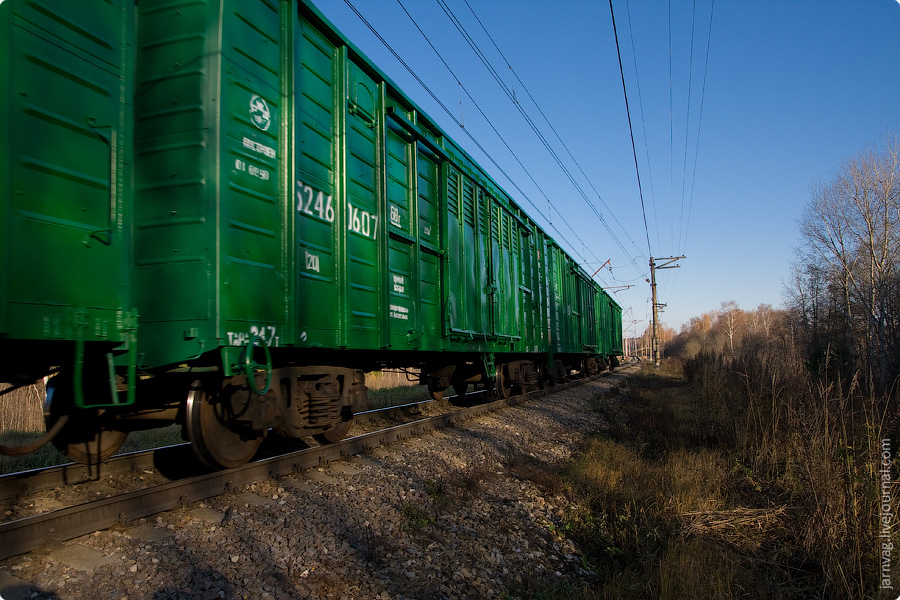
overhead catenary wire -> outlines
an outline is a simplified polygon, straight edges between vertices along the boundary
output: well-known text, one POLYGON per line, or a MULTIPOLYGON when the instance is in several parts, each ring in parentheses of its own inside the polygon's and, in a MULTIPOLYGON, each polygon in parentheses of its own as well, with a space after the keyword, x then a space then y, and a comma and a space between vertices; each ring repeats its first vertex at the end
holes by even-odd
POLYGON ((649 229, 647 223, 646 211, 641 182, 632 122, 627 94, 627 89, 625 81, 624 72, 616 27, 612 0, 609 0, 609 4, 616 46, 625 103, 627 117, 633 152, 634 163, 635 167, 639 194, 648 249, 649 256, 653 256, 649 233, 649 229))
MULTIPOLYGON (((631 254, 624 246, 604 218, 565 165, 531 118, 524 110, 520 103, 516 101, 515 96, 496 71, 462 24, 449 7, 444 0, 436 0, 437 2, 476 55, 507 96, 520 114, 570 182, 606 230, 623 253, 627 256, 631 254)), ((618 221, 607 206, 606 208, 618 224, 618 221)), ((402 5, 401 0, 396 0, 402 5)), ((606 206, 601 197, 601 202, 606 206)))
MULTIPOLYGON (((674 233, 674 213, 672 219, 673 235, 670 242, 680 250, 682 246, 682 234, 685 230, 685 205, 685 194, 687 178, 688 146, 689 142, 692 92, 694 49, 696 26, 696 0, 692 0, 691 27, 689 51, 687 92, 686 115, 684 133, 684 144, 682 174, 682 180, 677 239, 674 233)), ((678 272, 671 277, 666 279, 663 292, 667 295, 675 285, 678 278, 678 272)), ((671 160, 674 164, 674 155, 671 160)), ((670 58, 670 70, 671 68, 671 56, 670 58)), ((674 209, 674 197, 673 200, 673 211, 674 209)), ((674 122, 672 127, 674 131, 674 122)), ((670 86, 670 94, 672 89, 670 86)))
MULTIPOLYGON (((698 64, 700 9, 699 3, 693 0, 691 10, 690 49, 687 78, 687 95, 681 194, 671 199, 672 231, 671 243, 677 254, 684 254, 687 243, 690 238, 690 228, 702 130, 702 126, 711 52, 712 26, 714 19, 714 0, 710 1, 707 29, 706 52, 703 58, 703 76, 698 98, 695 89, 694 67, 698 64), (696 133, 691 129, 696 115, 696 133)), ((677 78, 675 51, 676 13, 669 1, 666 23, 668 36, 670 127, 670 183, 674 187, 674 159, 675 97, 677 78)), ((653 171, 650 163, 649 146, 645 136, 644 142, 647 153, 647 172, 641 174, 649 176, 653 214, 648 216, 648 222, 651 216, 656 224, 656 241, 659 246, 659 228, 655 197, 653 193, 653 171)), ((659 283, 667 292, 675 286, 680 272, 676 272, 659 283)), ((629 27, 631 34, 633 57, 636 57, 635 45, 629 1, 625 0, 628 9, 629 27)), ((640 95, 640 80, 636 61, 634 65, 638 91, 640 95)), ((643 124, 644 116, 641 110, 641 119, 643 124)))
MULTIPOLYGON (((515 79, 521 85, 522 89, 535 107, 569 157, 577 168, 594 193, 603 205, 607 212, 612 218, 638 252, 643 254, 630 235, 607 204, 586 173, 583 168, 537 101, 531 93, 525 83, 519 76, 495 40, 468 1, 464 0, 465 4, 505 63, 515 79)), ((516 105, 520 104, 515 96, 514 90, 511 88, 512 99, 516 105)), ((436 0, 443 4, 452 12, 443 0, 436 0)), ((462 26, 461 21, 455 20, 462 26)), ((628 251, 625 255, 631 255, 628 251)))
MULTIPOLYGON (((437 96, 394 49, 390 44, 353 4, 351 0, 344 0, 351 10, 410 74, 425 90, 435 102, 461 129, 472 142, 534 209, 569 247, 573 254, 578 254, 577 246, 573 245, 539 208, 486 150, 445 104, 437 96)), ((565 218, 553 204, 525 167, 510 146, 500 134, 468 91, 443 58, 438 53, 439 57, 460 87, 499 138, 504 145, 532 182, 548 202, 553 211, 559 216, 580 243, 584 243, 565 218)), ((430 40, 425 36, 426 40, 430 44, 430 40)), ((582 255, 582 261, 587 260, 582 255)))
MULTIPOLYGON (((390 52, 431 97, 463 131, 483 154, 489 158, 500 171, 542 217, 549 222, 548 218, 515 183, 509 176, 464 126, 461 120, 454 115, 449 109, 393 48, 389 43, 353 4, 350 0, 345 0, 346 4, 390 52)), ((461 82, 454 76, 462 93, 469 94, 461 82)), ((562 234, 554 227, 558 234, 562 234)))
POLYGON ((682 245, 682 254, 687 244, 692 209, 692 205, 698 160, 702 127, 702 120, 707 79, 712 36, 713 17, 715 4, 715 0, 711 1, 708 29, 706 54, 704 63, 704 71, 701 89, 700 107, 698 116, 697 135, 694 156, 694 162, 692 172, 690 193, 688 199, 688 213, 686 222, 684 242, 682 245))
MULTIPOLYGON (((679 249, 678 254, 685 254, 689 236, 694 196, 694 185, 697 179, 697 167, 700 151, 700 139, 703 123, 703 108, 706 97, 706 84, 709 71, 709 59, 712 42, 712 34, 713 16, 715 12, 716 0, 711 0, 709 12, 709 22, 707 26, 706 45, 706 54, 704 58, 703 73, 703 81, 700 88, 700 106, 697 119, 697 135, 694 147, 693 165, 690 180, 690 191, 687 202, 687 215, 682 224, 683 230, 679 232, 678 245, 679 249)), ((680 271, 675 271, 671 278, 667 278, 666 285, 666 293, 677 284, 680 271)), ((685 162, 687 159, 687 139, 688 131, 686 127, 685 132, 685 162)), ((693 41, 691 47, 693 56, 693 41)), ((693 34, 693 22, 691 28, 693 34)))
MULTIPOLYGON (((682 173, 680 208, 673 197, 671 203, 671 242, 682 253, 689 231, 689 225, 699 152, 700 133, 709 60, 713 10, 711 9, 707 40, 707 51, 704 60, 704 75, 700 101, 701 108, 693 159, 693 165, 690 178, 688 172, 690 155, 689 150, 691 138, 691 121, 696 108, 693 78, 697 32, 697 1, 693 0, 691 11, 690 52, 687 86, 687 96, 682 173), (690 186, 690 196, 686 193, 690 186)), ((471 13, 512 74, 513 78, 509 86, 505 85, 501 77, 490 65, 488 60, 460 20, 454 16, 446 0, 437 0, 486 67, 520 112, 524 110, 511 85, 518 80, 522 90, 531 101, 588 184, 601 202, 605 203, 555 128, 529 91, 527 86, 518 75, 468 0, 463 0, 471 13)), ((637 64, 637 58, 630 9, 626 0, 628 11, 628 25, 631 36, 632 54, 637 85, 640 113, 648 170, 646 174, 649 179, 657 243, 659 243, 659 220, 657 215, 651 163, 637 64)), ((668 29, 670 124, 670 187, 674 188, 674 115, 675 78, 674 57, 674 28, 671 2, 669 2, 668 29)), ((632 136, 633 157, 637 155, 634 140, 634 134, 627 95, 625 90, 628 107, 629 128, 632 136)), ((642 211, 645 221, 645 229, 648 239, 648 251, 650 246, 646 207, 642 201, 642 211)), ((625 86, 621 57, 616 29, 617 52, 620 60, 620 73, 623 79, 623 91, 625 86)), ((636 163, 636 170, 640 192, 643 202, 643 194, 640 168, 636 163)), ((672 287, 677 279, 677 271, 674 277, 665 278, 666 288, 672 287)), ((546 141, 539 131, 535 131, 541 141, 546 145, 546 141)), ((533 122, 523 113, 530 126, 534 127, 533 122)), ((619 281, 611 269, 609 270, 614 280, 619 281)), ((548 146, 557 163, 558 159, 548 146)), ((614 13, 611 5, 611 14, 614 20, 614 13)), ((622 228, 627 237, 628 232, 622 228)), ((674 196, 674 189, 670 195, 674 196)))
POLYGON ((674 198, 674 167, 675 163, 674 148, 675 115, 674 104, 674 62, 673 41, 672 34, 673 30, 672 9, 672 0, 667 0, 667 6, 668 66, 669 115, 669 143, 669 187, 668 196, 670 200, 669 225, 670 229, 669 234, 669 243, 671 244, 675 238, 675 222, 674 203, 671 198, 674 198))
MULTIPOLYGON (((401 0, 396 0, 401 8, 435 53, 439 59, 464 92, 519 165, 547 201, 553 210, 563 221, 578 241, 586 248, 586 244, 574 230, 571 225, 559 211, 530 173, 500 133, 463 84, 460 79, 431 41, 405 6, 401 0)), ((510 178, 504 171, 504 175, 529 202, 533 206, 537 208, 518 186, 510 178)), ((566 240, 573 252, 578 254, 585 260, 583 253, 578 253, 575 246, 566 240)), ((494 158, 488 155, 489 159, 499 168, 494 158)), ((549 219, 547 220, 557 233, 558 231, 549 219)), ((589 251, 591 255, 597 258, 593 251, 589 251)), ((471 133, 466 132, 471 139, 471 133)), ((483 152, 487 154, 482 147, 483 152)))
POLYGON ((659 221, 657 208, 655 191, 653 183, 653 170, 650 158, 649 144, 647 134, 640 80, 637 64, 637 55, 633 30, 629 0, 625 0, 627 17, 632 51, 632 60, 635 73, 635 82, 637 90, 639 111, 641 118, 641 122, 647 166, 648 179, 650 187, 650 196, 657 246, 660 246, 659 225, 659 221))
POLYGON ((684 223, 685 195, 686 190, 687 170, 691 107, 693 71, 694 47, 696 15, 696 0, 693 0, 691 18, 691 29, 689 59, 687 94, 687 102, 685 126, 684 145, 681 194, 679 225, 677 242, 680 249, 684 223))

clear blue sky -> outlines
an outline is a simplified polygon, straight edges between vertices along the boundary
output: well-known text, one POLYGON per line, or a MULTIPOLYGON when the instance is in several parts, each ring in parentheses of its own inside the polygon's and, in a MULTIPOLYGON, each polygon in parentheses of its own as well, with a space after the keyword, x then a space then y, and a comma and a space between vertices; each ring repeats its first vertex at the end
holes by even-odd
MULTIPOLYGON (((779 308, 798 236, 796 222, 808 200, 810 183, 829 179, 839 163, 891 129, 900 130, 900 3, 896 0, 715 0, 710 28, 711 0, 672 0, 652 0, 614 0, 648 226, 645 231, 608 1, 467 0, 482 23, 580 165, 576 167, 463 0, 444 0, 562 160, 606 222, 601 222, 458 32, 436 0, 400 0, 538 184, 538 190, 395 0, 350 0, 453 113, 563 235, 562 245, 591 272, 609 258, 613 269, 604 268, 596 278, 607 286, 634 284, 633 288, 615 293, 629 320, 639 320, 628 333, 641 332, 649 322, 648 256, 688 255, 679 269, 658 272, 659 301, 668 305, 660 320, 677 329, 689 319, 732 299, 746 310, 765 302, 779 308), (562 216, 550 210, 545 194, 562 216)), ((550 226, 476 147, 342 0, 314 0, 322 12, 479 162, 546 229, 550 226)))

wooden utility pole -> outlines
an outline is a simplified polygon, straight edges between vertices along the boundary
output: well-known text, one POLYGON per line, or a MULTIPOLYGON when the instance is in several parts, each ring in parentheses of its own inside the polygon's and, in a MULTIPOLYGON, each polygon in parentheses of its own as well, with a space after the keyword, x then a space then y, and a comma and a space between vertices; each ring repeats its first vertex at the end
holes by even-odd
POLYGON ((664 304, 659 304, 657 298, 657 291, 655 273, 656 269, 661 269, 680 268, 680 265, 671 264, 686 257, 685 256, 671 257, 656 259, 663 262, 657 264, 651 255, 649 264, 651 274, 652 308, 652 326, 651 349, 656 366, 660 366, 660 348, 658 326, 658 308, 667 306, 664 304))

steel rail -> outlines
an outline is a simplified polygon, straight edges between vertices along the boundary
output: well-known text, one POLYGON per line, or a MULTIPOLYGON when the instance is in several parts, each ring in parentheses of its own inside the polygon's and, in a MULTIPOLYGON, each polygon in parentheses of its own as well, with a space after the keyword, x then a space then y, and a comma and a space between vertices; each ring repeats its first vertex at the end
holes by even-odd
MULTIPOLYGON (((162 454, 182 450, 190 444, 185 443, 115 455, 100 465, 87 465, 73 462, 54 466, 0 475, 0 502, 9 501, 31 494, 60 487, 96 481, 101 477, 116 476, 135 471, 154 468, 162 454)), ((361 424, 377 419, 388 419, 402 415, 408 415, 415 410, 434 402, 434 400, 426 400, 407 404, 366 411, 354 415, 354 424, 361 424)))
POLYGON ((75 506, 0 524, 0 560, 28 552, 48 542, 68 540, 110 527, 117 523, 122 524, 221 494, 229 489, 237 488, 272 477, 282 476, 365 452, 437 429, 462 422, 509 406, 513 406, 595 380, 595 377, 570 382, 554 387, 475 406, 350 438, 337 443, 302 450, 249 463, 233 469, 209 473, 75 506))

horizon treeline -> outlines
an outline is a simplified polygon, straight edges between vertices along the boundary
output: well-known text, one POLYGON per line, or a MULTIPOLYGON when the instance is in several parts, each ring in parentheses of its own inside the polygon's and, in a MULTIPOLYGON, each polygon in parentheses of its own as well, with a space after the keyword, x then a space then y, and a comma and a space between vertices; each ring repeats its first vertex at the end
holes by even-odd
POLYGON ((884 397, 896 392, 900 371, 900 138, 896 132, 887 132, 879 144, 870 144, 861 152, 845 159, 837 166, 830 180, 813 182, 809 200, 798 222, 798 242, 789 280, 784 283, 784 310, 765 304, 746 311, 733 302, 723 302, 720 309, 692 318, 676 336, 670 329, 666 355, 688 359, 702 351, 720 352, 734 357, 743 345, 781 343, 780 351, 790 355, 812 375, 827 375, 831 381, 840 380, 843 390, 884 397))
POLYGON ((879 597, 879 589, 900 582, 900 532, 893 516, 897 503, 895 459, 900 438, 900 261, 900 140, 893 132, 840 163, 829 180, 812 184, 809 201, 798 223, 799 240, 790 278, 785 284, 783 310, 765 304, 746 311, 733 302, 724 302, 719 309, 691 319, 666 346, 666 355, 679 365, 722 430, 724 442, 767 500, 776 499, 788 507, 795 539, 788 543, 798 573, 808 573, 821 584, 822 597, 846 598, 879 597))

